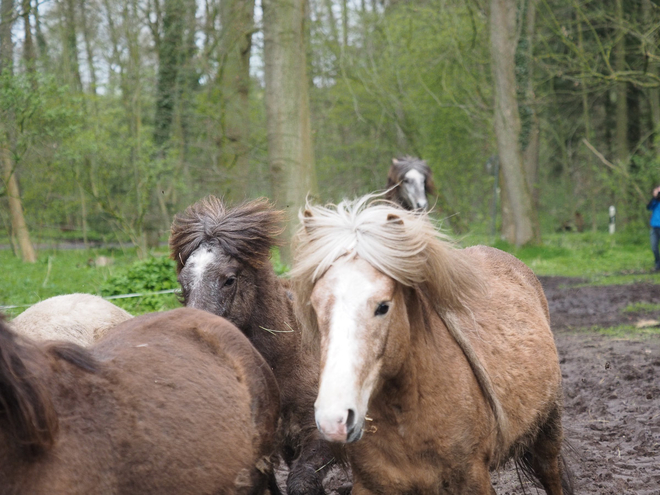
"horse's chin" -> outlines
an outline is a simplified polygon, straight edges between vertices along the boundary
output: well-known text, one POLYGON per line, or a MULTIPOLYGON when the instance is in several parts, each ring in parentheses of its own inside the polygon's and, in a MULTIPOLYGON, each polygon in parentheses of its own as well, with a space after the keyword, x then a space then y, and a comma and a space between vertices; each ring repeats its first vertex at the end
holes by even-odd
POLYGON ((352 443, 356 442, 362 438, 364 430, 363 429, 363 424, 361 423, 360 425, 350 432, 347 438, 345 443, 352 443))
POLYGON ((362 438, 364 430, 364 421, 361 421, 348 431, 346 435, 342 435, 342 434, 338 432, 329 434, 320 428, 319 429, 323 438, 327 441, 334 443, 348 444, 356 442, 362 438))

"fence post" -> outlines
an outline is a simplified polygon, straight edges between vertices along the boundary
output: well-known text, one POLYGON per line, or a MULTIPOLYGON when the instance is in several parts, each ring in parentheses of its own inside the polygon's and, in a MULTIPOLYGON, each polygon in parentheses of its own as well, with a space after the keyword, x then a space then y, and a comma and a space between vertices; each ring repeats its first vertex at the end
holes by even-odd
POLYGON ((615 232, 615 223, 616 209, 614 205, 609 206, 609 234, 614 234, 615 232))

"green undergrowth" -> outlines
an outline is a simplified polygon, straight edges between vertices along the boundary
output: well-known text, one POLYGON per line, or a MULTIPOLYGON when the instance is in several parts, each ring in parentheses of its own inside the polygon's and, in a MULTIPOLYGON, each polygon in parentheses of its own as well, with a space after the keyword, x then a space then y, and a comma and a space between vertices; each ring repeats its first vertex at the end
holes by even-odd
POLYGON ((583 233, 552 233, 543 235, 543 244, 539 246, 526 246, 519 248, 500 240, 490 242, 485 236, 465 236, 461 241, 461 245, 468 246, 479 244, 487 244, 511 253, 524 262, 539 276, 556 276, 582 278, 587 285, 611 285, 638 282, 660 283, 660 273, 653 272, 653 257, 646 231, 632 234, 622 233, 613 234, 587 232, 583 233))
POLYGON ((100 290, 102 297, 111 297, 121 295, 146 294, 142 296, 111 299, 113 303, 125 309, 133 314, 137 314, 172 309, 181 306, 175 293, 156 293, 164 291, 179 290, 176 272, 176 263, 166 256, 151 256, 147 259, 136 261, 128 267, 110 276, 102 285, 100 290))
MULTIPOLYGON (((130 294, 140 294, 179 289, 175 263, 164 250, 154 251, 146 260, 139 260, 135 249, 116 249, 95 248, 86 250, 72 249, 39 250, 37 264, 24 263, 9 250, 0 250, 0 306, 20 306, 15 308, 0 309, 5 314, 11 318, 16 316, 33 304, 50 297, 78 292, 88 293, 108 297, 130 294)), ((150 312, 167 310, 182 306, 176 293, 166 293, 127 298, 112 298, 111 302, 135 315, 150 312)), ((278 275, 286 273, 289 267, 280 261, 279 252, 273 249, 272 256, 273 267, 278 275)))
MULTIPOLYGON (((80 292, 101 295, 108 282, 123 277, 138 260, 136 249, 111 249, 98 248, 85 250, 72 249, 52 250, 39 250, 37 263, 24 263, 9 250, 0 250, 0 306, 19 306, 21 307, 0 310, 11 317, 15 317, 32 304, 53 296, 80 292)), ((123 307, 127 305, 123 300, 113 300, 113 303, 123 307)), ((155 256, 166 257, 167 252, 155 252, 155 256)), ((173 306, 177 299, 173 295, 169 294, 173 306)))

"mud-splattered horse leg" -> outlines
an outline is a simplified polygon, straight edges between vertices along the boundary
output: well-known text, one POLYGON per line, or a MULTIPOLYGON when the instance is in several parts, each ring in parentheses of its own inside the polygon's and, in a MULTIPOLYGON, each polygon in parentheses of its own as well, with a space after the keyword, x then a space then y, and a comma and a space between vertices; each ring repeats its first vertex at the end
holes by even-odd
POLYGON ((328 443, 318 438, 314 438, 307 442, 303 445, 300 455, 292 462, 287 480, 287 493, 290 495, 326 495, 322 483, 323 477, 333 463, 333 454, 328 443))

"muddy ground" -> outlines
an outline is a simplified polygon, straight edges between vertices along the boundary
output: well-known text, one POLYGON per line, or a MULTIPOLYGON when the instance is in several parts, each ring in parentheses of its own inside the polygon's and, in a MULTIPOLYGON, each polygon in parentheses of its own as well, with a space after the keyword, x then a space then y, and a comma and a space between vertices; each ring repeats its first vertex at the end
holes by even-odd
MULTIPOLYGON (((660 495, 660 336, 623 338, 610 337, 594 332, 593 327, 603 328, 635 323, 642 319, 660 319, 660 312, 638 314, 621 312, 629 303, 642 302, 660 304, 660 286, 640 283, 622 286, 576 287, 580 280, 560 278, 542 278, 542 282, 549 302, 552 325, 559 353, 564 383, 565 409, 563 422, 567 439, 570 443, 566 458, 573 471, 576 493, 599 495, 660 495)), ((494 488, 499 495, 511 495, 545 493, 526 482, 522 488, 514 469, 510 468, 492 475, 494 488)), ((340 495, 338 488, 348 482, 350 476, 335 468, 326 479, 325 485, 329 495, 340 495)))

